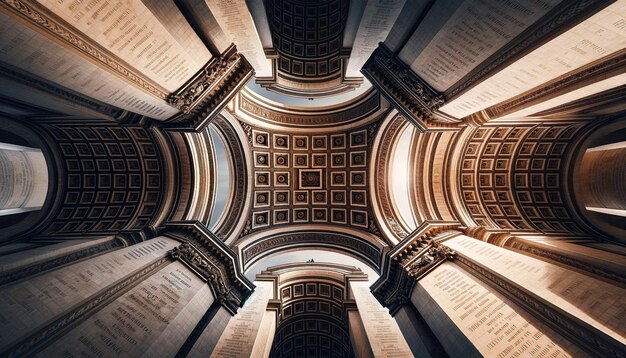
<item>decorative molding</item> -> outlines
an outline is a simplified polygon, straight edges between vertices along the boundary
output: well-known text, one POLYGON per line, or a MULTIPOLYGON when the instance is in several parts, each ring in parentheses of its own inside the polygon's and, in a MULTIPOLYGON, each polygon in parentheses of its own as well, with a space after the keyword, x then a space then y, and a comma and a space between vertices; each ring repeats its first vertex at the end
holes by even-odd
POLYGON ((379 270, 382 256, 382 250, 374 245, 362 239, 345 234, 327 232, 323 231, 321 232, 299 232, 279 235, 262 239, 255 242, 241 249, 244 267, 248 267, 254 261, 268 253, 291 247, 301 247, 314 245, 317 247, 332 247, 342 249, 351 253, 356 256, 366 260, 374 269, 379 270))
POLYGON ((577 318, 571 316, 566 312, 557 307, 553 307, 529 291, 503 278, 499 275, 466 257, 461 254, 457 254, 455 260, 475 276, 491 285, 504 295, 528 311, 545 324, 561 334, 567 339, 575 343, 592 356, 599 357, 621 357, 623 352, 623 345, 590 325, 586 324, 577 318))
POLYGON ((389 309, 391 316, 395 315, 400 308, 409 302, 416 280, 415 278, 410 277, 406 270, 403 269, 397 261, 387 260, 381 276, 371 287, 372 294, 383 306, 389 309))
POLYGON ((445 98, 433 89, 424 81, 420 78, 381 42, 378 47, 367 61, 361 71, 379 91, 385 95, 420 131, 425 131, 431 129, 437 129, 454 128, 459 121, 436 111, 445 103, 445 98))
POLYGON ((201 278, 208 282, 216 300, 234 316, 237 312, 238 308, 242 306, 254 289, 254 285, 243 276, 236 254, 202 224, 198 222, 174 222, 166 224, 163 234, 175 238, 183 243, 169 252, 171 257, 184 263, 201 278))
POLYGON ((99 294, 91 298, 83 304, 69 311, 46 326, 38 330, 22 340, 0 353, 4 357, 21 357, 33 355, 37 350, 41 348, 50 340, 61 335, 64 331, 106 304, 120 293, 124 292, 133 286, 142 281, 171 261, 169 257, 165 256, 156 260, 110 287, 99 294))
POLYGON ((248 90, 244 90, 239 93, 237 107, 239 111, 255 119, 266 122, 274 122, 282 125, 293 126, 334 126, 356 122, 373 114, 381 108, 380 94, 376 91, 370 91, 353 103, 352 102, 347 105, 322 110, 305 108, 297 108, 297 111, 291 110, 286 110, 282 107, 278 107, 257 97, 248 90))
POLYGON ((42 5, 33 3, 28 0, 0 0, 0 6, 4 7, 28 22, 44 31, 63 43, 76 50, 84 56, 96 62, 100 67, 110 71, 110 72, 127 81, 144 91, 151 94, 160 99, 166 99, 168 94, 166 90, 148 78, 144 77, 111 53, 85 36, 79 31, 47 10, 42 5))
POLYGON ((201 131, 226 105, 247 82, 254 74, 254 70, 245 57, 237 52, 236 45, 232 44, 221 56, 212 58, 201 70, 177 91, 168 96, 167 101, 173 106, 180 109, 182 113, 168 120, 168 128, 179 130, 201 131))
POLYGON ((49 270, 56 269, 69 264, 74 263, 80 260, 105 253, 125 246, 124 241, 119 239, 112 239, 94 246, 92 246, 79 250, 41 262, 31 265, 14 269, 0 274, 0 286, 11 283, 12 284, 18 281, 49 270))
POLYGON ((523 33, 482 63, 480 67, 471 72, 444 93, 446 99, 450 100, 458 96, 494 73, 498 72, 518 59, 564 32, 614 1, 615 0, 571 0, 561 4, 547 15, 542 18, 523 33))
POLYGON ((391 118, 391 123, 385 128, 379 147, 376 160, 376 164, 372 170, 374 170, 375 183, 374 183, 376 190, 371 193, 371 195, 376 195, 379 208, 382 212, 382 216, 376 219, 383 221, 396 238, 401 240, 409 234, 398 222, 391 200, 391 193, 389 192, 388 173, 388 168, 390 161, 390 156, 393 150, 393 143, 395 143, 398 135, 403 128, 407 120, 403 115, 399 114, 391 118))

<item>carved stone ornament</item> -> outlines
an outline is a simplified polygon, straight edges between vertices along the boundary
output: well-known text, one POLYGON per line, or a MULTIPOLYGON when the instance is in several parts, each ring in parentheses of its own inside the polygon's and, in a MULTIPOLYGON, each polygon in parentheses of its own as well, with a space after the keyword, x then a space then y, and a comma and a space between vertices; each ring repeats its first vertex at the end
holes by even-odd
POLYGON ((216 116, 247 82, 254 74, 254 70, 245 57, 237 52, 235 45, 231 45, 221 56, 211 59, 206 66, 177 91, 168 96, 167 101, 173 106, 180 110, 181 114, 169 120, 173 129, 183 130, 188 129, 199 131, 203 128, 216 116))
POLYGON ((253 286, 241 273, 235 254, 221 241, 200 223, 183 222, 167 224, 165 234, 183 242, 183 243, 169 252, 171 257, 182 262, 186 265, 200 277, 207 281, 217 301, 234 315, 252 292, 253 286))
POLYGON ((382 93, 422 131, 432 128, 452 127, 460 121, 436 112, 445 102, 444 97, 433 89, 425 82, 419 78, 416 74, 390 51, 384 44, 381 42, 363 67, 362 72, 378 90, 382 93))
POLYGON ((430 248, 420 254, 417 259, 411 262, 406 268, 409 276, 413 278, 418 279, 443 262, 448 259, 453 259, 456 254, 453 250, 434 241, 430 247, 430 248))

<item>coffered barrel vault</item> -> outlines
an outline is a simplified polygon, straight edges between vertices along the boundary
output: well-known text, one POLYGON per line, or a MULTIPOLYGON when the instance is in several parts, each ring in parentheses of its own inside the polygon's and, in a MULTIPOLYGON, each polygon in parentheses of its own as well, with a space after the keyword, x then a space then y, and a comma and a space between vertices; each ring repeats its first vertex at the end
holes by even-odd
POLYGON ((626 309, 626 106, 626 1, 340 0, 218 0, 68 1, 0 0, 0 355, 8 357, 52 356, 241 357, 514 357, 622 357, 626 351, 626 333, 622 318, 626 309))

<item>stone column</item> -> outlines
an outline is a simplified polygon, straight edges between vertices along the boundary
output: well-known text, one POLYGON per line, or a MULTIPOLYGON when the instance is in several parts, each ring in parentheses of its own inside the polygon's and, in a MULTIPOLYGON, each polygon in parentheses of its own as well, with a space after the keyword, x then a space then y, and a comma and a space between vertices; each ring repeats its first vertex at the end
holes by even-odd
MULTIPOLYGON (((619 355, 626 341, 625 328, 621 321, 621 313, 626 307, 622 299, 626 293, 625 289, 569 269, 461 235, 445 241, 442 245, 457 252, 454 261, 477 277, 485 281, 536 317, 541 317, 544 324, 556 330, 570 341, 587 352, 593 352, 605 356, 619 355)), ((456 303, 461 302, 463 294, 467 287, 474 287, 472 283, 467 283, 458 269, 448 266, 447 274, 440 270, 439 276, 434 271, 418 283, 430 294, 437 291, 428 291, 436 288, 450 297, 457 297, 456 303)), ((499 303, 495 303, 487 308, 481 305, 466 315, 483 314, 499 303)), ((482 294, 479 289, 472 300, 479 303, 482 294)), ((462 311, 468 306, 451 304, 450 306, 462 311)), ((487 320, 471 323, 483 327, 487 320)), ((567 351, 573 352, 564 345, 558 344, 567 351)), ((463 297, 469 299, 468 292, 463 297)), ((438 303, 442 302, 435 297, 438 303)))
POLYGON ((87 319, 38 354, 42 357, 59 356, 84 356, 88 355, 116 356, 123 355, 130 356, 173 357, 184 343, 197 322, 211 305, 214 298, 208 285, 198 276, 179 260, 168 264, 87 319))
POLYGON ((48 340, 82 318, 90 314, 103 303, 144 279, 169 260, 167 252, 178 245, 177 241, 164 237, 158 237, 153 239, 48 272, 34 277, 27 281, 23 281, 3 287, 0 291, 0 313, 3 319, 0 323, 0 330, 4 333, 0 337, 0 356, 22 356, 34 353, 38 349, 48 340))
POLYGON ((273 296, 273 282, 269 281, 255 281, 256 289, 238 313, 238 314, 231 318, 224 330, 211 356, 216 357, 268 357, 272 344, 276 327, 276 312, 267 310, 268 302, 273 296))
MULTIPOLYGON (((369 287, 370 283, 366 281, 349 281, 350 290, 355 300, 358 309, 358 313, 366 337, 359 337, 361 342, 369 344, 369 349, 375 357, 395 357, 399 356, 406 357, 413 355, 411 350, 397 323, 389 313, 374 297, 371 293, 369 287)), ((351 332, 351 336, 360 336, 362 333, 351 332)), ((354 345, 355 351, 360 352, 359 347, 354 345)), ((350 323, 354 322, 353 318, 350 323)))
POLYGON ((422 315, 445 349, 449 356, 478 357, 485 356, 514 357, 519 355, 540 356, 558 355, 563 356, 575 356, 583 353, 535 318, 522 310, 517 305, 474 277, 452 262, 445 262, 417 282, 411 296, 411 301, 422 315))

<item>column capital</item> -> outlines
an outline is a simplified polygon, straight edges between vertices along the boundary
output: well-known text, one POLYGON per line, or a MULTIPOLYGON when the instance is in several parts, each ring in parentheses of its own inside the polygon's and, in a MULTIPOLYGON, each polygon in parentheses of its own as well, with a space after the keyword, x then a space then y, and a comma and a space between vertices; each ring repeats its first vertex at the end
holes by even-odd
POLYGON ((386 47, 382 42, 378 47, 365 64, 361 71, 379 91, 385 95, 395 107, 399 110, 421 131, 455 129, 458 120, 437 111, 445 102, 444 95, 436 91, 423 80, 386 47))
POLYGON ((426 221, 388 253, 383 267, 381 276, 371 287, 372 292, 382 305, 388 308, 393 316, 405 303, 409 302, 414 283, 445 261, 455 257, 455 252, 440 243, 462 233, 453 229, 458 228, 458 223, 452 222, 432 222, 426 221))
POLYGON ((230 249, 218 238, 199 222, 178 222, 166 224, 166 231, 162 234, 175 238, 183 243, 169 252, 171 257, 181 261, 200 277, 208 283, 217 301, 221 303, 233 316, 254 290, 254 285, 243 275, 234 252, 230 249))
POLYGON ((200 131, 221 111, 232 98, 247 82, 255 73, 251 65, 243 55, 238 53, 235 45, 231 44, 220 56, 214 57, 192 78, 175 92, 169 95, 167 99, 168 103, 180 110, 180 114, 168 120, 169 128, 177 130, 200 131))

